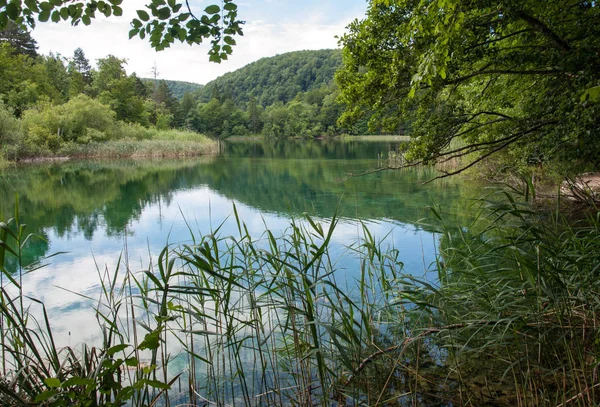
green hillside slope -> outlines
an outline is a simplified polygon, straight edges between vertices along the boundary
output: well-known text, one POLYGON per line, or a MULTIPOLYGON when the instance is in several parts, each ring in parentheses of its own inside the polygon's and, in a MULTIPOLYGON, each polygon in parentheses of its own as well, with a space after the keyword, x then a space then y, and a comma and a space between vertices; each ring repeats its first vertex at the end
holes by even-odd
POLYGON ((319 50, 315 51, 297 51, 261 59, 233 72, 224 75, 208 83, 199 91, 200 101, 207 102, 215 95, 232 99, 236 104, 247 103, 253 96, 259 104, 265 107, 279 101, 286 103, 294 99, 298 93, 315 90, 331 83, 335 72, 341 65, 342 59, 340 50, 319 50))
MULTIPOLYGON (((204 86, 199 84, 190 82, 170 80, 165 80, 166 83, 173 96, 180 100, 182 99, 185 93, 192 93, 201 89, 204 86)), ((149 78, 142 78, 142 81, 146 84, 153 85, 156 80, 149 78)), ((162 78, 157 81, 162 81, 162 78)))

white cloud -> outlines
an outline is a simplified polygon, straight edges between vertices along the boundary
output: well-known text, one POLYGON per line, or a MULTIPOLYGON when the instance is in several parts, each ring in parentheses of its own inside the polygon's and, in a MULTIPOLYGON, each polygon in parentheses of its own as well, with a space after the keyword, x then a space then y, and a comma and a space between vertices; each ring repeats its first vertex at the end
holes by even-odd
MULTIPOLYGON (((267 11, 253 9, 244 28, 244 36, 237 38, 238 45, 234 49, 234 53, 228 61, 218 64, 208 62, 208 45, 192 46, 185 44, 175 44, 171 48, 161 52, 154 51, 147 42, 136 38, 128 41, 129 22, 135 15, 135 10, 146 2, 139 0, 132 0, 133 4, 129 3, 123 17, 115 18, 98 17, 90 26, 73 27, 64 22, 57 24, 39 24, 32 34, 39 44, 39 52, 46 54, 51 51, 70 57, 76 48, 81 47, 92 62, 109 54, 128 59, 127 69, 128 73, 136 72, 140 77, 149 77, 155 61, 159 71, 159 78, 205 83, 223 74, 237 69, 261 58, 296 50, 333 48, 337 47, 336 35, 341 35, 349 21, 363 12, 361 8, 345 8, 340 6, 341 12, 333 19, 318 9, 307 9, 300 15, 287 15, 283 18, 267 11)), ((246 18, 241 3, 240 18, 246 18)))

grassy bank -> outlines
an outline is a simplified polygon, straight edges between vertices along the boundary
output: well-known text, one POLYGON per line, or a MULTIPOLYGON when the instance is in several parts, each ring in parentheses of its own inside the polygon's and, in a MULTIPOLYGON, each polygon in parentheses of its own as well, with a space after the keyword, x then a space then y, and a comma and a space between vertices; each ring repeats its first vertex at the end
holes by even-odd
MULTIPOLYGON (((206 155, 216 155, 218 151, 218 142, 196 133, 188 131, 174 130, 139 129, 138 138, 131 138, 127 137, 120 139, 97 142, 79 143, 65 143, 56 149, 36 148, 33 152, 31 149, 23 151, 18 155, 13 155, 9 158, 20 161, 41 161, 54 159, 75 158, 135 158, 148 157, 155 158, 178 157, 186 157, 206 155)), ((5 157, 2 162, 6 165, 10 160, 5 157)))
POLYGON ((132 140, 128 139, 101 143, 91 143, 84 145, 71 144, 60 149, 57 155, 75 158, 136 158, 147 157, 156 158, 179 157, 185 157, 207 155, 216 155, 218 152, 218 142, 204 138, 203 139, 194 141, 188 140, 132 140))
MULTIPOLYGON (((134 405, 231 404, 248 406, 283 405, 312 406, 316 405, 511 406, 593 406, 600 401, 598 378, 600 282, 597 276, 600 259, 600 214, 573 224, 556 213, 537 212, 533 207, 502 191, 469 209, 478 213, 477 220, 468 225, 447 225, 440 209, 432 209, 438 221, 430 227, 440 231, 439 259, 431 267, 438 272, 438 281, 422 281, 404 272, 398 249, 382 247, 365 227, 361 238, 345 253, 361 258, 360 278, 350 287, 337 280, 336 260, 328 253, 337 220, 321 224, 307 217, 291 223, 285 234, 276 237, 268 230, 258 239, 252 238, 235 212, 238 236, 220 236, 219 227, 206 236, 196 236, 190 229, 190 244, 166 246, 147 271, 133 272, 123 260, 119 269, 101 273, 103 293, 96 306, 104 340, 100 348, 84 347, 82 351, 56 345, 42 305, 20 294, 20 276, 31 268, 24 264, 12 272, 3 269, 1 311, 3 365, 0 396, 5 405, 27 405, 35 400, 44 405, 70 405, 93 399, 100 405, 117 405, 124 400, 134 405)), ((1 225, 0 265, 6 256, 20 256, 18 249, 27 237, 17 218, 1 225)))
POLYGON ((173 157, 204 155, 215 155, 218 151, 218 143, 201 134, 186 130, 162 129, 116 120, 114 112, 96 100, 81 95, 62 105, 43 104, 25 112, 21 118, 14 117, 9 109, 0 103, 0 161, 42 160, 60 157, 81 158, 173 157))

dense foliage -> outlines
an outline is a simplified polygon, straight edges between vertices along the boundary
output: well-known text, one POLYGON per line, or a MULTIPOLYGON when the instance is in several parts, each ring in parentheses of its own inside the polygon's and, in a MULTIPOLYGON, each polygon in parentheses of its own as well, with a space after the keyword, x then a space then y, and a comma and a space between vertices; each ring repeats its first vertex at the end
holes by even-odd
MULTIPOLYGON (((332 76, 340 63, 341 53, 335 50, 307 51, 295 52, 261 60, 215 80, 204 86, 183 82, 154 79, 142 79, 125 71, 126 60, 109 55, 98 60, 95 67, 88 61, 82 49, 77 49, 71 58, 51 54, 47 56, 37 55, 35 42, 26 31, 14 27, 2 32, 0 43, 0 99, 4 102, 0 108, 6 118, 13 115, 24 122, 10 120, 3 126, 8 129, 1 134, 0 139, 11 142, 2 143, 2 154, 11 159, 54 152, 68 143, 86 143, 130 137, 140 140, 146 136, 130 130, 152 127, 162 130, 173 128, 190 130, 217 138, 258 134, 274 137, 292 137, 311 138, 343 133, 337 122, 344 108, 337 100, 338 91, 332 76), (83 120, 91 125, 73 135, 61 117, 70 114, 70 109, 77 104, 87 109, 77 111, 95 112, 116 123, 108 129, 98 129, 92 125, 99 120, 83 120), (99 103, 106 107, 101 114, 99 103)), ((366 132, 365 127, 357 126, 348 132, 366 132)))
MULTIPOLYGON (((80 145, 125 139, 137 140, 161 137, 155 130, 165 130, 183 127, 185 117, 181 113, 179 101, 173 95, 165 81, 144 82, 134 74, 128 75, 124 69, 126 61, 110 55, 98 60, 95 69, 88 61, 82 48, 76 49, 72 58, 51 54, 46 56, 37 54, 35 42, 27 32, 10 24, 8 29, 0 32, 0 159, 5 158, 12 160, 34 156, 64 153, 66 148, 74 152, 73 144, 80 145)), ((205 140, 201 135, 195 135, 198 141, 205 140)), ((190 137, 185 134, 186 142, 190 137)))
POLYGON ((142 81, 148 86, 152 86, 152 83, 160 82, 164 82, 173 96, 179 100, 181 100, 186 93, 193 93, 204 86, 196 83, 183 81, 169 80, 159 80, 146 78, 142 78, 142 81))
POLYGON ((503 149, 513 155, 512 163, 528 164, 550 162, 566 162, 572 171, 600 168, 600 145, 597 141, 600 122, 600 28, 600 6, 595 1, 503 1, 499 2, 452 0, 372 0, 365 20, 353 22, 341 42, 344 47, 344 67, 337 75, 343 101, 349 106, 342 120, 351 124, 368 112, 374 112, 370 120, 372 126, 382 126, 392 131, 403 131, 413 139, 408 157, 426 162, 441 161, 470 154, 471 160, 479 160, 503 149), (458 138, 466 144, 449 151, 450 142, 458 138))
MULTIPOLYGON (((337 50, 318 50, 293 52, 259 60, 233 72, 224 75, 208 83, 198 91, 182 100, 181 105, 186 117, 186 125, 193 130, 221 137, 233 135, 260 134, 270 137, 297 137, 308 138, 339 134, 343 131, 336 122, 345 107, 337 99, 338 92, 337 87, 333 82, 333 75, 341 63, 341 53, 337 50)), ((358 126, 345 131, 365 132, 366 128, 358 126)))
POLYGON ((253 98, 264 107, 271 105, 276 102, 289 103, 298 93, 315 90, 331 83, 335 72, 341 65, 341 52, 337 50, 319 50, 317 51, 297 51, 261 59, 233 72, 224 75, 206 84, 200 93, 201 101, 208 102, 216 94, 225 95, 237 104, 249 102, 253 98))

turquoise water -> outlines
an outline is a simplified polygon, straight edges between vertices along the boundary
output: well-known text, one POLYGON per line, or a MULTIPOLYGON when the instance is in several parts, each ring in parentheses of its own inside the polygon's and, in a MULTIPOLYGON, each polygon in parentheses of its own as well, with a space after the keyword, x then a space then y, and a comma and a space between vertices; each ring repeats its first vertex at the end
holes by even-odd
MULTIPOLYGON (((166 243, 190 242, 190 230, 198 236, 211 233, 220 225, 220 236, 237 235, 237 226, 232 217, 234 205, 253 238, 260 239, 267 227, 278 237, 289 227, 292 218, 301 222, 306 214, 327 226, 334 213, 341 217, 334 234, 332 252, 337 261, 338 278, 351 288, 359 273, 358 259, 348 248, 361 240, 361 220, 384 246, 398 249, 406 271, 419 276, 425 275, 435 257, 438 237, 425 225, 430 217, 428 206, 435 203, 454 213, 466 211, 471 187, 453 179, 421 185, 435 174, 427 169, 379 172, 347 179, 348 173, 358 174, 378 167, 382 163, 377 158, 398 147, 397 143, 379 142, 233 142, 224 145, 219 157, 181 160, 93 161, 28 165, 4 171, 0 184, 0 212, 5 220, 13 215, 17 195, 21 223, 27 224, 26 231, 40 236, 31 239, 26 248, 25 263, 46 266, 23 275, 24 293, 42 300, 46 305, 59 344, 98 343, 100 335, 93 309, 94 299, 100 296, 100 278, 116 269, 120 259, 122 269, 145 270, 166 243)), ((8 268, 17 269, 13 261, 8 268)))

